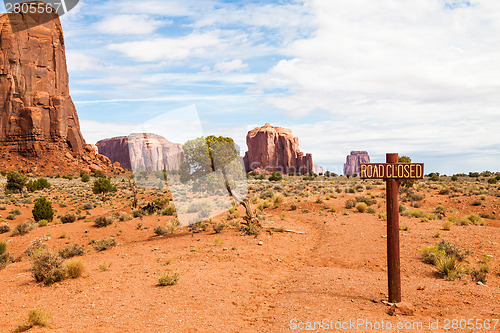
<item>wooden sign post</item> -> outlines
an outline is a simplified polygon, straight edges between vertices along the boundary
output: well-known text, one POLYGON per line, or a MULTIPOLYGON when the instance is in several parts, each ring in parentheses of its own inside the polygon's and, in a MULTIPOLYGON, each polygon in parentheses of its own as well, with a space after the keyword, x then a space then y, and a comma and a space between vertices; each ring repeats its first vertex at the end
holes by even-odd
POLYGON ((397 303, 401 302, 400 256, 399 235, 399 205, 398 201, 399 195, 399 179, 422 179, 424 175, 424 167, 423 163, 398 163, 398 153, 386 153, 386 163, 364 163, 360 165, 360 178, 365 179, 386 179, 387 223, 387 254, 389 302, 393 303, 397 303))

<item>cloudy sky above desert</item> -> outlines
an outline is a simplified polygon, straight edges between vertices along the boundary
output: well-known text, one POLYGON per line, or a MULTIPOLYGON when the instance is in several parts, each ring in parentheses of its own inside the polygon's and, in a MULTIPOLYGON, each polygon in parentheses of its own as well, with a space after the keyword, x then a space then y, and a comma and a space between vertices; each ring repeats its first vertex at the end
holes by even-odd
MULTIPOLYGON (((460 0, 362 0, 340 1, 323 0, 293 1, 199 1, 190 0, 98 1, 85 0, 62 18, 70 78, 70 91, 77 108, 84 136, 89 143, 114 136, 127 135, 142 123, 150 123, 159 117, 170 119, 177 129, 199 122, 204 133, 231 136, 246 151, 245 136, 250 129, 267 123, 292 129, 294 135, 300 138, 300 150, 313 154, 314 163, 341 174, 345 156, 352 150, 367 150, 373 162, 384 162, 386 152, 398 152, 426 165, 426 173, 433 171, 449 174, 472 171, 497 170, 500 164, 499 141, 500 111, 500 2, 493 0, 464 1, 460 0)), ((173 133, 166 139, 176 142, 183 139, 173 133)))

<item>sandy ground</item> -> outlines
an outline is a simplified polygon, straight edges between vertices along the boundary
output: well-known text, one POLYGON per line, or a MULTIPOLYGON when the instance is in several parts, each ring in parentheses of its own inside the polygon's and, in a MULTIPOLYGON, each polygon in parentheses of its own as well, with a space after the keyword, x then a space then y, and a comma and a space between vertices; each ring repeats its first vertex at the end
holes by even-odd
MULTIPOLYGON (((264 210, 264 226, 285 228, 303 233, 263 231, 258 237, 242 236, 238 228, 227 228, 217 235, 211 230, 193 234, 184 228, 165 236, 154 236, 153 228, 158 224, 166 224, 170 216, 148 216, 98 229, 84 219, 70 224, 53 224, 35 229, 25 236, 0 235, 0 240, 7 240, 11 254, 20 255, 34 238, 50 235, 49 248, 56 250, 67 244, 83 244, 90 252, 81 257, 87 268, 82 277, 45 286, 35 282, 30 270, 31 265, 26 257, 0 271, 0 332, 12 332, 29 309, 40 308, 53 314, 50 327, 34 327, 29 332, 278 332, 301 331, 308 323, 321 322, 325 328, 307 331, 366 332, 390 325, 407 325, 399 332, 447 332, 451 331, 478 332, 500 332, 500 322, 495 329, 446 330, 447 321, 455 319, 474 319, 474 323, 500 318, 500 220, 488 220, 488 226, 452 226, 450 231, 442 230, 443 221, 433 220, 422 222, 418 218, 400 217, 400 223, 410 228, 401 232, 401 266, 403 300, 415 308, 414 316, 390 316, 387 312, 389 307, 381 302, 387 298, 386 243, 386 223, 375 214, 360 213, 344 208, 344 201, 359 194, 344 193, 320 203, 314 202, 320 195, 303 198, 295 211, 289 210, 294 197, 288 198, 277 208, 271 207, 264 210), (418 250, 425 246, 435 244, 442 238, 470 250, 469 266, 477 267, 479 257, 484 253, 492 254, 493 260, 486 285, 479 285, 467 277, 463 280, 447 281, 439 277, 432 266, 422 262, 418 250), (116 236, 118 246, 98 253, 88 244, 90 240, 110 236, 116 236), (180 273, 178 284, 161 288, 157 284, 158 273, 174 269, 180 273), (324 204, 339 207, 335 214, 322 208, 324 204), (98 268, 101 263, 112 263, 107 271, 98 268), (58 238, 63 231, 68 235, 64 238, 58 238), (440 230, 440 238, 432 237, 440 230), (433 323, 435 329, 429 329, 429 322, 433 323), (139 221, 144 228, 136 229, 139 221)), ((456 210, 457 217, 473 211, 499 211, 500 197, 488 196, 483 206, 475 207, 468 204, 474 197, 450 198, 429 192, 422 208, 428 211, 439 203, 456 210)), ((12 227, 30 215, 31 205, 24 205, 21 217, 14 221, 5 221, 12 227)), ((105 206, 92 210, 92 217, 114 210, 105 206)), ((14 205, 6 205, 7 210, 0 213, 5 216, 14 205)), ((384 209, 384 200, 377 198, 381 206, 377 211, 384 209)), ((384 193, 380 187, 374 193, 384 193)))

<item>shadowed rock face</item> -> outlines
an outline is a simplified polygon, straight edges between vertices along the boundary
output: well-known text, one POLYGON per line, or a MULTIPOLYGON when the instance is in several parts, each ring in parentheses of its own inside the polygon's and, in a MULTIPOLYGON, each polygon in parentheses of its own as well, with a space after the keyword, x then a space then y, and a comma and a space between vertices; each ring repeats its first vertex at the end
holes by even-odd
POLYGON ((83 153, 85 142, 82 136, 75 107, 69 94, 68 79, 63 33, 57 14, 53 14, 53 19, 41 25, 14 33, 11 24, 19 25, 28 24, 35 18, 29 15, 13 14, 2 14, 0 18, 0 150, 6 152, 16 152, 29 157, 39 157, 50 151, 67 151, 79 154, 83 153))
POLYGON ((346 163, 344 165, 344 175, 350 174, 348 175, 358 174, 359 176, 360 170, 360 164, 363 163, 370 163, 370 159, 368 153, 365 151, 351 151, 350 155, 348 155, 346 159, 346 163))
POLYGON ((246 138, 248 149, 244 157, 245 167, 247 172, 258 169, 261 169, 272 172, 277 171, 283 173, 288 173, 292 172, 299 173, 308 173, 312 171, 313 165, 311 153, 305 155, 298 149, 298 138, 293 137, 291 130, 286 128, 276 127, 266 124, 265 126, 254 129, 248 133, 246 138))
POLYGON ((99 154, 106 156, 113 162, 119 162, 122 168, 135 169, 141 166, 150 171, 166 170, 166 171, 178 169, 183 160, 183 152, 181 144, 173 143, 158 135, 149 133, 134 133, 130 135, 101 140, 96 144, 98 148, 99 154))

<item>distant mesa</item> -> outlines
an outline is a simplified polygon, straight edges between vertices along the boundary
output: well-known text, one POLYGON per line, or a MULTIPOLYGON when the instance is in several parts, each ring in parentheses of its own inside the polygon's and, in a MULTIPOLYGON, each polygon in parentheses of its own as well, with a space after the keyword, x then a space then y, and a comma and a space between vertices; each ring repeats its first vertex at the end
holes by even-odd
POLYGON ((318 174, 322 174, 323 172, 323 167, 321 166, 313 165, 313 173, 318 174))
POLYGON ((244 159, 246 173, 255 170, 263 170, 268 172, 272 172, 276 171, 287 174, 292 172, 305 174, 311 172, 313 169, 312 155, 300 152, 299 147, 299 141, 297 137, 293 137, 291 130, 284 128, 271 126, 268 122, 262 127, 258 127, 248 132, 246 139, 248 150, 245 154, 244 159))
POLYGON ((182 144, 173 143, 161 136, 150 133, 134 133, 127 136, 115 137, 98 141, 96 145, 98 149, 99 154, 106 156, 114 163, 119 162, 122 167, 128 169, 136 169, 142 167, 149 171, 170 170, 178 170, 183 160, 184 154, 182 148, 182 144))
POLYGON ((344 175, 351 175, 358 174, 359 176, 360 168, 360 164, 363 163, 370 163, 370 159, 368 153, 365 151, 351 151, 350 155, 348 155, 346 159, 346 163, 344 165, 344 175))
POLYGON ((108 159, 91 153, 82 137, 77 113, 69 92, 64 40, 61 24, 56 13, 52 19, 29 29, 13 32, 13 19, 17 25, 31 24, 32 15, 11 14, 0 14, 0 169, 14 169, 29 172, 33 170, 44 173, 56 173, 80 170, 90 171, 112 169, 108 159))

